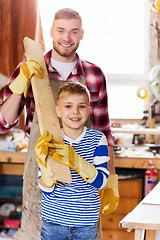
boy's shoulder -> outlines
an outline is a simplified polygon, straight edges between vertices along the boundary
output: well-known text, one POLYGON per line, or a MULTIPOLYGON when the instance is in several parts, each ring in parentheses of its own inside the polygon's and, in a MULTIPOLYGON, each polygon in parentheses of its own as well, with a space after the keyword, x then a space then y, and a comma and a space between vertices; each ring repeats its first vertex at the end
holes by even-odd
POLYGON ((86 128, 86 133, 87 133, 96 137, 101 137, 105 135, 100 131, 95 129, 94 129, 86 128))

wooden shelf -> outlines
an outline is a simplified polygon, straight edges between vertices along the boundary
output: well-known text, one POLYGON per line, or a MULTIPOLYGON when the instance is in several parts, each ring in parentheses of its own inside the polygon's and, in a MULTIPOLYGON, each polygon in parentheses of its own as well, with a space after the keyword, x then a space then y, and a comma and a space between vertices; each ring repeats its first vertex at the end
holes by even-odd
POLYGON ((151 128, 137 129, 132 129, 118 128, 114 128, 112 127, 111 129, 112 133, 127 133, 138 134, 153 135, 160 135, 160 129, 151 128))
POLYGON ((14 152, 0 151, 0 174, 9 175, 23 175, 24 171, 24 166, 26 155, 26 153, 22 152, 14 152))
POLYGON ((158 168, 156 169, 160 169, 160 158, 147 158, 131 157, 117 157, 116 155, 115 162, 115 167, 120 168, 132 168, 143 169, 147 169, 148 167, 148 160, 152 160, 153 164, 158 168))
POLYGON ((0 162, 3 163, 22 163, 24 164, 26 156, 26 153, 22 152, 14 152, 0 151, 0 162))

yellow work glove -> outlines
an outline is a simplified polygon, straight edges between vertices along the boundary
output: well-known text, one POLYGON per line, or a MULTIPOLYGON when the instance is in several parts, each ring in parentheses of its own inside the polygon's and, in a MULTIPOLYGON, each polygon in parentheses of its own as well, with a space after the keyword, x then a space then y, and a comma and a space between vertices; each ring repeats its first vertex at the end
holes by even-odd
POLYGON ((10 90, 14 93, 18 95, 22 94, 23 93, 25 98, 26 98, 29 90, 30 84, 30 80, 33 75, 34 75, 40 78, 43 78, 44 74, 44 71, 40 64, 36 61, 34 60, 30 60, 21 64, 20 68, 20 72, 16 79, 9 85, 10 90))
POLYGON ((106 186, 105 186, 102 194, 100 199, 101 205, 100 210, 102 213, 102 214, 106 215, 112 212, 117 208, 119 200, 118 183, 118 175, 116 174, 112 174, 114 175, 109 175, 109 177, 106 186))
POLYGON ((48 149, 49 147, 48 143, 50 142, 53 137, 52 138, 52 134, 48 134, 48 133, 46 130, 43 135, 39 138, 35 147, 35 153, 36 159, 41 170, 41 176, 44 183, 48 186, 52 186, 55 182, 49 175, 47 168, 46 158, 48 155, 48 149))
POLYGON ((87 179, 95 177, 96 169, 93 164, 92 164, 88 162, 75 152, 74 148, 69 145, 62 143, 58 143, 60 144, 55 143, 54 145, 55 147, 56 153, 53 154, 53 159, 68 166, 73 169, 86 181, 87 181, 87 179))
POLYGON ((52 155, 54 160, 55 160, 68 166, 76 171, 80 176, 86 180, 95 176, 96 170, 93 164, 91 164, 85 160, 74 151, 73 147, 62 142, 55 141, 52 137, 53 136, 46 131, 45 131, 43 135, 38 139, 35 149, 36 158, 39 163, 46 165, 46 164, 45 160, 48 155, 52 155))

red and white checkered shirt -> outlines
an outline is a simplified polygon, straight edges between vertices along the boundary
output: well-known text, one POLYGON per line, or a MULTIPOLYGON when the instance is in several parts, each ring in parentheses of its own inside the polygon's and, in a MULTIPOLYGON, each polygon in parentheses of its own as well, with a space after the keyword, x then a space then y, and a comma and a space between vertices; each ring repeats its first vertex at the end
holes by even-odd
MULTIPOLYGON (((75 67, 68 77, 66 81, 79 81, 82 74, 86 81, 86 85, 89 90, 91 98, 91 128, 100 130, 104 133, 107 139, 109 147, 114 145, 114 139, 111 133, 108 112, 108 102, 106 86, 106 80, 104 75, 100 68, 93 64, 83 60, 80 60, 77 54, 77 63, 75 67)), ((26 113, 27 115, 25 129, 26 135, 29 136, 35 109, 35 104, 33 96, 32 88, 30 87, 26 100, 23 96, 21 103, 18 114, 20 114, 23 110, 25 104, 26 106, 26 113)), ((63 80, 58 72, 51 65, 51 54, 52 50, 45 54, 45 59, 48 72, 49 78, 52 82, 52 79, 57 80, 63 80)), ((8 87, 13 80, 17 77, 20 71, 20 63, 11 76, 5 89, 4 98, 5 101, 12 93, 8 87)), ((0 134, 4 133, 13 127, 17 124, 18 120, 8 125, 0 112, 0 134)))

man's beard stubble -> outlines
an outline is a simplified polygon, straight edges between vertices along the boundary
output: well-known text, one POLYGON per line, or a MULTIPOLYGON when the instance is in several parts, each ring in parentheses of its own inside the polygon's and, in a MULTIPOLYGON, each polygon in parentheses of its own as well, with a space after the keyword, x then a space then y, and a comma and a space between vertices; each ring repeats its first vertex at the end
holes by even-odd
POLYGON ((70 51, 72 52, 63 52, 59 50, 59 48, 54 45, 53 46, 54 49, 60 56, 65 57, 69 57, 74 53, 75 53, 79 46, 79 44, 78 44, 70 51))

